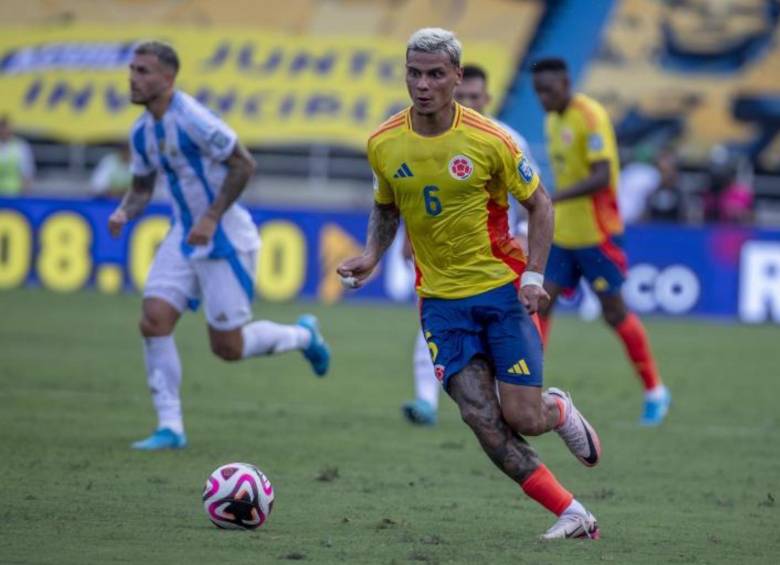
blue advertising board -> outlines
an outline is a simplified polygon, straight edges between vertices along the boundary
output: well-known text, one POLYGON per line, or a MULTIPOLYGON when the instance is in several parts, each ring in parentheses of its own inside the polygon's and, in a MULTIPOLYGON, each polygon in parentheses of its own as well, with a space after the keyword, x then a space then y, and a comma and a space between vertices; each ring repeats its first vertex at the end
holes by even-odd
MULTIPOLYGON (((780 230, 662 225, 631 226, 624 238, 631 268, 623 293, 629 305, 640 313, 705 316, 753 322, 780 322, 780 230)), ((115 240, 109 234, 106 220, 117 204, 111 201, 34 198, 0 199, 0 290, 35 284, 54 291, 69 292, 89 287, 108 293, 142 289, 156 249, 169 228, 169 206, 154 203, 115 240)), ((331 303, 344 299, 363 299, 413 301, 413 274, 402 257, 400 241, 392 246, 373 280, 357 293, 344 291, 334 271, 339 262, 361 251, 368 219, 365 211, 326 211, 249 208, 263 241, 257 268, 256 291, 260 300, 283 301, 305 298, 331 303)), ((594 302, 585 292, 584 303, 594 302)))

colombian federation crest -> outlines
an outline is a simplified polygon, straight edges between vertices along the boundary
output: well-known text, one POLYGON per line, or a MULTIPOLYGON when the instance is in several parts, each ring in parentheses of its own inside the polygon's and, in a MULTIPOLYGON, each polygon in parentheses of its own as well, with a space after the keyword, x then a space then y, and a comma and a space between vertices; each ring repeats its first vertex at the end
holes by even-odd
POLYGON ((472 174, 474 170, 473 163, 470 158, 464 155, 455 155, 449 162, 448 169, 451 176, 457 180, 467 180, 472 174))

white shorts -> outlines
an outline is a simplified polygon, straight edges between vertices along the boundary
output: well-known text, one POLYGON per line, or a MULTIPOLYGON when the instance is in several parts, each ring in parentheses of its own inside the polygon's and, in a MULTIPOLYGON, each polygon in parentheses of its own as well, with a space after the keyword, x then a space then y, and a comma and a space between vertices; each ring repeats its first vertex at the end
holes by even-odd
POLYGON ((170 233, 161 244, 156 254, 145 285, 143 296, 163 299, 181 313, 189 306, 195 310, 199 301, 203 299, 206 318, 210 326, 217 330, 226 331, 241 327, 252 319, 251 303, 255 280, 257 251, 238 252, 231 259, 190 259, 181 252, 181 235, 170 233))

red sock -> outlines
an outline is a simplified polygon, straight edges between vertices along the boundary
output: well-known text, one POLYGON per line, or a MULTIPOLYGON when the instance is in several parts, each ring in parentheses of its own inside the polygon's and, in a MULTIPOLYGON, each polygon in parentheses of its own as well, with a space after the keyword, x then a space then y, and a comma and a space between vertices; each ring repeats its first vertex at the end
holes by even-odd
POLYGON ((543 348, 546 349, 547 343, 550 327, 550 321, 549 317, 544 317, 538 314, 537 319, 537 329, 539 330, 542 341, 543 348))
POLYGON ((522 484, 522 488, 528 496, 539 503, 557 516, 560 516, 571 503, 573 499, 573 495, 562 486, 555 477, 544 464, 540 464, 522 484))
POLYGON ((642 324, 638 317, 630 312, 621 324, 616 327, 616 331, 623 342, 627 353, 643 383, 645 390, 651 390, 662 383, 650 348, 649 341, 642 324))

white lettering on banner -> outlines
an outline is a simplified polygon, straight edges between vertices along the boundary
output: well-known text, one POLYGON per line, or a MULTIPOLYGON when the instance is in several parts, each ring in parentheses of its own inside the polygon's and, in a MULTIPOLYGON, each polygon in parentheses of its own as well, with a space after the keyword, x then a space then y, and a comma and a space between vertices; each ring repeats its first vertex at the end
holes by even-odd
POLYGON ((655 282, 655 292, 656 298, 663 309, 672 314, 684 314, 694 307, 700 295, 700 286, 697 276, 687 267, 680 265, 673 265, 661 271, 655 282))
POLYGON ((659 272, 655 266, 648 264, 640 264, 631 268, 622 289, 624 298, 628 304, 632 309, 642 313, 652 312, 656 308, 657 303, 653 294, 654 288, 654 284, 659 272))
POLYGON ((739 290, 739 315, 742 321, 750 323, 760 323, 769 320, 780 323, 780 243, 751 241, 744 244, 741 250, 739 290))
POLYGON ((626 282, 623 287, 623 296, 630 308, 642 313, 649 313, 659 309, 671 314, 682 314, 691 310, 696 304, 700 295, 700 283, 695 273, 685 265, 673 265, 660 270, 653 265, 644 263, 636 265, 629 270, 626 282))

